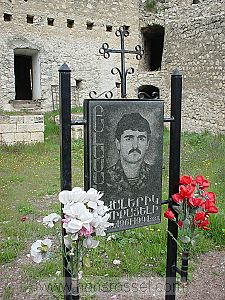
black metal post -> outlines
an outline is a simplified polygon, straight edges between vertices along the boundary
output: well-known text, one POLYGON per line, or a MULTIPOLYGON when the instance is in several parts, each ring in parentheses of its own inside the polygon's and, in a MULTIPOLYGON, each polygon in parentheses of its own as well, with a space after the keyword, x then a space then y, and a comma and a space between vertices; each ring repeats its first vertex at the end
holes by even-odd
POLYGON ((121 80, 121 96, 122 98, 126 98, 126 79, 125 62, 125 54, 124 50, 125 52, 124 43, 124 30, 121 30, 121 36, 120 34, 121 38, 121 75, 122 73, 121 80))
POLYGON ((181 282, 183 283, 187 283, 188 273, 188 255, 189 255, 188 251, 183 251, 182 256, 181 271, 181 282))
MULTIPOLYGON (((175 193, 179 192, 180 163, 180 148, 181 126, 181 110, 182 88, 182 76, 177 67, 173 72, 171 78, 171 118, 174 118, 174 122, 170 122, 170 149, 169 172, 169 199, 175 193)), ((177 253, 177 245, 176 241, 178 234, 178 227, 176 223, 169 220, 168 223, 168 231, 169 231, 167 239, 167 257, 166 280, 166 293, 165 300, 174 300, 176 292, 176 275, 177 253)), ((176 216, 178 215, 174 212, 176 216)))
MULTIPOLYGON (((71 82, 70 84, 71 71, 68 66, 65 62, 59 69, 59 90, 60 112, 60 170, 61 186, 61 190, 72 190, 72 182, 71 159, 71 82)), ((64 286, 64 300, 79 300, 79 294, 74 296, 72 293, 72 280, 71 275, 67 269, 67 265, 70 257, 63 256, 63 264, 64 286)), ((65 254, 67 249, 65 248, 64 243, 65 230, 62 227, 62 244, 64 248, 63 251, 65 254)), ((63 214, 62 211, 63 205, 61 205, 61 214, 63 214)))

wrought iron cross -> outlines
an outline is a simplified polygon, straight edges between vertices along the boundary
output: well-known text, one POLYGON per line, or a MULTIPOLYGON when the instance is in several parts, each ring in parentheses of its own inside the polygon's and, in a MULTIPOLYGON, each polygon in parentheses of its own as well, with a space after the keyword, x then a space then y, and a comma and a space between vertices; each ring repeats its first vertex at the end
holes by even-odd
POLYGON ((131 67, 127 69, 125 67, 125 54, 136 54, 136 59, 140 60, 142 57, 144 53, 140 45, 136 45, 135 50, 126 50, 124 45, 124 41, 125 37, 129 36, 129 31, 124 28, 126 27, 122 26, 115 32, 116 36, 120 36, 121 40, 121 49, 110 49, 108 44, 107 43, 103 43, 101 48, 99 49, 99 53, 104 56, 104 58, 108 59, 110 57, 110 53, 120 53, 121 55, 121 71, 119 68, 115 67, 111 70, 112 75, 118 74, 120 75, 121 83, 121 96, 122 98, 126 98, 126 80, 127 74, 132 74, 134 73, 134 69, 135 68, 131 67))

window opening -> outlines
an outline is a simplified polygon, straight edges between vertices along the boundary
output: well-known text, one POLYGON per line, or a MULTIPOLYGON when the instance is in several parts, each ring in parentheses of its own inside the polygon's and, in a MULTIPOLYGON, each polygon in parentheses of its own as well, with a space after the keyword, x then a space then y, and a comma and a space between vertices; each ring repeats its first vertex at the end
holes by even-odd
POLYGON ((7 22, 12 21, 12 15, 10 14, 4 13, 4 21, 7 22))
POLYGON ((49 26, 54 26, 54 19, 52 18, 47 18, 47 22, 49 26))
POLYGON ((143 85, 138 88, 138 94, 140 98, 153 99, 159 99, 160 95, 160 92, 158 87, 151 85, 143 85))
POLYGON ((92 30, 94 25, 94 23, 89 21, 87 23, 87 30, 92 30))
POLYGON ((125 28, 123 29, 129 31, 130 27, 131 26, 124 25, 123 27, 125 28))
POLYGON ((74 26, 74 20, 68 19, 67 20, 67 27, 69 28, 73 28, 74 26))
POLYGON ((153 71, 161 70, 162 57, 163 53, 164 39, 164 27, 163 27, 159 25, 152 25, 154 26, 150 26, 143 29, 142 30, 144 49, 144 59, 146 67, 148 70, 153 71))
POLYGON ((112 32, 112 26, 110 25, 106 25, 106 31, 108 32, 112 32))
POLYGON ((76 79, 76 89, 79 90, 81 89, 82 85, 82 80, 80 79, 76 79))
POLYGON ((34 20, 34 16, 31 15, 27 15, 27 23, 32 24, 33 24, 34 20))

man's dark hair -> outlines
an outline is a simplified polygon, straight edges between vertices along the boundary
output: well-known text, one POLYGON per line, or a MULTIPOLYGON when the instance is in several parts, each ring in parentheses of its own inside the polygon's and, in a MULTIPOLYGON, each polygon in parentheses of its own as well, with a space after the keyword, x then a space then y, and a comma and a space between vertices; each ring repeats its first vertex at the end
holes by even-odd
POLYGON ((115 134, 116 139, 120 141, 121 137, 121 136, 125 130, 131 130, 135 131, 146 132, 147 134, 147 139, 149 140, 151 133, 150 127, 148 121, 138 113, 132 113, 128 114, 124 114, 118 123, 117 126, 115 134))

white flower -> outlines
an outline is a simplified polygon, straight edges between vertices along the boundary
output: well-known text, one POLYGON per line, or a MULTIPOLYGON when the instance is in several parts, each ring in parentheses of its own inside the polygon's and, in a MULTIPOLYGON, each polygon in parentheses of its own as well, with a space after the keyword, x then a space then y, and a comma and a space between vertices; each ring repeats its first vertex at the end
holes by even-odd
POLYGON ((65 235, 64 238, 64 243, 65 247, 69 249, 72 248, 72 243, 77 240, 78 240, 78 233, 76 233, 74 234, 65 235))
POLYGON ((73 202, 83 202, 86 196, 86 192, 84 191, 79 187, 76 187, 72 189, 72 198, 73 202))
POLYGON ((108 222, 109 217, 110 219, 110 214, 106 214, 106 215, 102 217, 100 216, 96 217, 91 224, 94 228, 95 227, 96 236, 104 236, 106 235, 105 231, 109 226, 113 226, 113 223, 108 222))
POLYGON ((54 225, 54 223, 60 220, 61 220, 61 216, 55 213, 52 213, 47 216, 43 218, 43 224, 48 227, 52 228, 54 225))
POLYGON ((66 235, 65 237, 64 235, 64 243, 65 247, 69 249, 71 247, 71 243, 70 236, 66 235))
POLYGON ((82 203, 71 203, 73 204, 69 204, 65 205, 63 209, 63 213, 72 218, 78 218, 78 220, 80 216, 85 213, 89 211, 87 210, 86 206, 82 203))
POLYGON ((116 265, 120 265, 121 263, 121 261, 116 259, 114 261, 113 259, 113 264, 116 265))
POLYGON ((103 193, 98 192, 96 189, 92 188, 90 188, 86 193, 85 201, 87 202, 90 201, 96 202, 99 206, 100 205, 104 204, 104 202, 100 200, 99 200, 103 195, 103 193))
POLYGON ((80 220, 75 219, 71 219, 68 223, 63 223, 63 228, 65 228, 66 232, 69 233, 75 234, 76 233, 82 228, 83 224, 80 220))
MULTIPOLYGON (((63 225, 64 229, 69 228, 72 226, 74 229, 74 223, 78 224, 77 220, 78 221, 82 223, 79 223, 79 228, 81 224, 83 226, 88 230, 90 230, 90 223, 92 222, 93 218, 93 214, 89 212, 89 211, 83 203, 75 203, 73 204, 68 204, 63 208, 63 212, 68 216, 69 216, 70 220, 67 224, 63 225), (70 225, 70 221, 71 222, 73 221, 72 225, 70 225)), ((69 232, 74 233, 81 229, 80 227, 77 231, 67 231, 67 233, 69 232)))
POLYGON ((76 187, 72 189, 72 191, 65 190, 60 192, 59 195, 59 200, 63 205, 71 203, 83 202, 86 196, 86 192, 81 189, 82 188, 76 187))
POLYGON ((104 216, 104 214, 110 209, 108 207, 103 205, 99 205, 97 208, 97 211, 98 215, 103 216, 104 216))
POLYGON ((84 247, 87 248, 96 248, 98 246, 99 242, 99 241, 94 240, 90 235, 88 238, 84 239, 83 244, 84 247))
POLYGON ((98 205, 97 202, 92 201, 88 201, 87 206, 93 209, 93 210, 97 210, 98 205))
POLYGON ((32 257, 34 262, 39 263, 44 259, 48 258, 47 257, 48 252, 52 244, 51 240, 49 239, 46 239, 42 240, 38 240, 32 244, 30 253, 32 257))

